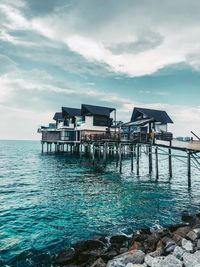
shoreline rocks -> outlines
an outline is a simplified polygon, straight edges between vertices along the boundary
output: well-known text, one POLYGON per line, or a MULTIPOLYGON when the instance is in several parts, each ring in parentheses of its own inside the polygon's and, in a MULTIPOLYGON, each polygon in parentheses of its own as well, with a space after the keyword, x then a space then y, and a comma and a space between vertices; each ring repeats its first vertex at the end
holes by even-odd
POLYGON ((94 239, 86 240, 78 242, 71 247, 64 250, 54 258, 54 266, 75 267, 155 267, 200 267, 200 214, 192 215, 184 212, 182 217, 184 224, 172 225, 164 229, 157 229, 153 232, 148 229, 138 231, 131 236, 121 235, 116 235, 109 238, 103 237, 94 237, 94 239))

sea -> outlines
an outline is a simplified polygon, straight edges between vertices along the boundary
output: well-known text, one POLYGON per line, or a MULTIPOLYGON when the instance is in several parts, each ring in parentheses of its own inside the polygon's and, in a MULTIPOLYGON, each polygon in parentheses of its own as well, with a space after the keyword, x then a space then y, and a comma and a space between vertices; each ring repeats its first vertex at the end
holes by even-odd
MULTIPOLYGON (((159 180, 155 180, 155 167, 152 174, 148 175, 148 156, 143 152, 140 159, 140 176, 135 175, 136 163, 134 159, 134 171, 131 173, 131 161, 129 157, 124 157, 122 165, 122 174, 116 167, 116 158, 109 157, 106 164, 97 158, 93 164, 90 157, 67 154, 41 153, 41 145, 39 141, 0 141, 0 266, 21 267, 48 267, 53 266, 53 260, 56 254, 80 240, 88 239, 98 235, 107 235, 124 234, 129 235, 141 228, 159 225, 163 227, 172 224, 181 222, 181 213, 187 211, 195 213, 200 211, 200 171, 192 165, 192 183, 191 188, 188 187, 187 176, 187 161, 183 152, 173 152, 184 157, 173 157, 173 178, 168 177, 168 159, 166 155, 159 155, 159 180)), ((154 159, 153 168, 155 163, 154 159)))

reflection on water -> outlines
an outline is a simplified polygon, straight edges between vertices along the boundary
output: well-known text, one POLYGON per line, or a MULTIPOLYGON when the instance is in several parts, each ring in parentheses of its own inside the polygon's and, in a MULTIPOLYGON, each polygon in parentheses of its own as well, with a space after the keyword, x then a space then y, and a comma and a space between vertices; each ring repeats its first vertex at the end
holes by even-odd
POLYGON ((144 154, 140 161, 140 177, 131 172, 131 165, 129 157, 123 160, 123 171, 121 175, 116 169, 116 161, 110 158, 106 166, 99 161, 93 166, 88 158, 81 159, 77 156, 67 155, 40 155, 40 142, 2 141, 0 145, 0 265, 7 264, 11 266, 50 266, 50 257, 57 251, 80 239, 88 238, 97 234, 112 234, 121 232, 128 233, 145 225, 151 225, 158 220, 160 224, 164 225, 179 221, 181 211, 187 209, 198 210, 200 202, 199 194, 200 182, 198 170, 193 170, 192 177, 192 187, 189 192, 187 185, 187 165, 175 159, 173 161, 173 177, 170 181, 168 174, 166 156, 161 157, 159 164, 159 183, 155 182, 155 175, 148 176, 148 161, 144 154))

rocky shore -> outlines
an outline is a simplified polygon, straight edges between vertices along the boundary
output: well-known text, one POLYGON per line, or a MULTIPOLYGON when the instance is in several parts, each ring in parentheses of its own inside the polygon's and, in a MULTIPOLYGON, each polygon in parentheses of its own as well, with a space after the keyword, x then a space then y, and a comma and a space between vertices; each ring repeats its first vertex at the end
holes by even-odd
POLYGON ((90 240, 81 241, 68 248, 56 256, 54 260, 54 266, 77 267, 148 267, 200 267, 200 214, 192 215, 184 212, 182 215, 183 224, 174 225, 164 228, 160 228, 152 230, 148 229, 142 229, 136 232, 131 236, 121 235, 112 236, 111 238, 99 236, 97 236, 90 240))

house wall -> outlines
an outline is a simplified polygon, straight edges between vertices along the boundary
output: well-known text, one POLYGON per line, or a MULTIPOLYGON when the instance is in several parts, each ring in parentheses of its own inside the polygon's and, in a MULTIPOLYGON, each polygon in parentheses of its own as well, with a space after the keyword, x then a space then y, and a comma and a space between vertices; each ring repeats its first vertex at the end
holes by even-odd
POLYGON ((79 130, 88 130, 103 131, 107 131, 105 130, 109 127, 105 126, 94 126, 93 123, 93 116, 85 116, 85 122, 81 124, 81 125, 76 128, 79 130))
POLYGON ((155 128, 156 132, 160 132, 158 133, 163 132, 167 132, 167 124, 155 124, 155 128))

